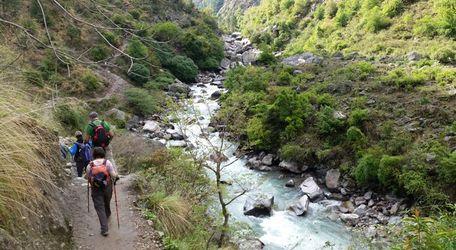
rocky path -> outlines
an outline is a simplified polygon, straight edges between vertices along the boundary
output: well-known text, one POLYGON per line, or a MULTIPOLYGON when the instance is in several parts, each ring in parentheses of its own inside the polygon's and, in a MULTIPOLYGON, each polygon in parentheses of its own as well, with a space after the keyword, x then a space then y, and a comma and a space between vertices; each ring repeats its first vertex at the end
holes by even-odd
POLYGON ((121 250, 138 249, 161 249, 155 232, 141 216, 139 209, 133 206, 134 202, 136 198, 131 188, 133 176, 128 174, 127 176, 122 176, 117 185, 117 192, 119 208, 120 228, 117 227, 115 208, 114 195, 111 203, 112 215, 109 222, 109 237, 104 237, 100 235, 100 231, 98 218, 94 209, 92 200, 90 198, 90 213, 87 212, 87 184, 85 179, 74 178, 69 189, 71 197, 69 201, 71 210, 71 223, 73 227, 74 249, 104 249, 109 250, 117 249, 121 250))
POLYGON ((96 101, 99 102, 103 100, 108 99, 116 95, 121 96, 128 87, 132 87, 132 85, 118 75, 110 71, 109 69, 105 68, 99 68, 94 71, 103 79, 103 81, 108 83, 109 87, 104 91, 104 96, 97 98, 96 101))

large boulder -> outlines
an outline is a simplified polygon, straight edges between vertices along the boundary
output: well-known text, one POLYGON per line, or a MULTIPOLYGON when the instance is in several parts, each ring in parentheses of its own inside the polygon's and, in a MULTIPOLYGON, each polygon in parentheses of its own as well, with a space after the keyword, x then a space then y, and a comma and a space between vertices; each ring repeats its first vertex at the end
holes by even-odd
POLYGON ((155 121, 145 121, 145 123, 143 127, 143 131, 145 132, 149 132, 152 133, 160 131, 160 127, 159 123, 158 123, 155 121))
POLYGON ((240 242, 238 246, 239 250, 259 250, 263 249, 264 245, 265 244, 258 239, 245 239, 240 242))
POLYGON ((269 166, 271 166, 273 163, 274 155, 272 154, 267 154, 264 158, 263 156, 262 163, 263 164, 269 166))
POLYGON ((270 216, 272 212, 272 208, 274 203, 274 196, 270 196, 260 195, 262 196, 252 197, 248 197, 243 207, 244 215, 259 216, 270 216))
POLYGON ((225 69, 229 69, 231 64, 231 61, 229 59, 225 58, 223 58, 220 64, 221 68, 225 69))
POLYGON ((302 192, 308 195, 311 200, 312 200, 319 198, 322 194, 323 196, 323 192, 321 189, 315 181, 313 177, 308 177, 302 184, 301 182, 300 188, 302 192))
POLYGON ((168 141, 168 143, 169 147, 186 147, 188 146, 186 142, 182 140, 172 140, 168 141))
POLYGON ((221 97, 222 93, 221 92, 217 90, 218 91, 214 91, 211 95, 210 98, 213 100, 215 100, 221 97))
POLYGON ((325 182, 328 189, 332 190, 337 189, 339 185, 340 171, 337 169, 329 169, 331 170, 327 171, 325 178, 325 182))
POLYGON ((168 90, 171 93, 175 95, 179 95, 181 94, 187 96, 188 96, 191 90, 189 86, 186 84, 178 80, 176 80, 174 84, 169 85, 168 90))
POLYGON ((249 65, 258 60, 259 57, 261 53, 259 50, 255 49, 245 51, 242 55, 242 63, 245 65, 249 65))
POLYGON ((125 112, 120 110, 116 108, 112 108, 112 109, 106 112, 105 114, 108 118, 109 117, 113 118, 117 120, 124 121, 126 120, 126 116, 125 112))
POLYGON ((306 165, 301 165, 295 162, 293 162, 283 161, 279 163, 279 167, 289 171, 290 172, 298 174, 302 173, 308 169, 308 166, 306 165))
POLYGON ((309 197, 306 195, 304 195, 294 204, 289 207, 289 209, 293 211, 298 217, 307 213, 310 201, 309 197))
POLYGON ((297 67, 295 66, 300 66, 308 64, 319 64, 321 63, 323 59, 320 57, 316 56, 313 54, 309 52, 305 52, 305 53, 300 54, 289 57, 286 58, 282 60, 282 63, 292 66, 297 67))
POLYGON ((357 223, 360 217, 359 215, 350 213, 351 214, 341 214, 339 215, 341 220, 346 223, 353 226, 357 223))

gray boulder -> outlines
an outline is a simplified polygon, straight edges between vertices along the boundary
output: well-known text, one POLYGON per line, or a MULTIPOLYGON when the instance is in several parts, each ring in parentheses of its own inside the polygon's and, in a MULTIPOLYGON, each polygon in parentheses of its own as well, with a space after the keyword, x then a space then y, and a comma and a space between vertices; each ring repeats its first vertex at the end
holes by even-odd
POLYGON ((225 69, 229 69, 231 64, 231 61, 229 59, 225 58, 223 58, 220 64, 221 68, 225 69))
POLYGON ((222 95, 220 91, 216 91, 212 93, 210 98, 213 100, 215 100, 221 97, 221 95, 222 95))
POLYGON ((264 165, 271 166, 273 162, 274 155, 272 154, 267 154, 264 158, 263 156, 262 162, 264 165))
POLYGON ((191 90, 189 86, 185 84, 180 81, 176 81, 176 82, 170 85, 169 84, 168 90, 170 93, 175 94, 182 94, 188 96, 191 90))
POLYGON ((323 195, 323 191, 321 189, 315 181, 313 177, 308 177, 302 184, 301 182, 300 188, 302 192, 308 195, 311 200, 318 198, 323 195))
POLYGON ((310 201, 309 197, 306 195, 304 195, 294 204, 289 207, 289 209, 293 211, 298 217, 307 213, 310 201))
POLYGON ((341 206, 339 208, 340 211, 344 210, 344 211, 352 213, 354 210, 355 209, 353 203, 349 200, 347 201, 342 202, 341 206))
POLYGON ((155 121, 145 121, 145 123, 143 127, 143 131, 146 132, 155 133, 153 132, 158 132, 160 129, 160 124, 155 121))
POLYGON ((290 172, 298 174, 302 173, 307 170, 308 166, 304 165, 300 165, 295 162, 293 162, 283 161, 279 163, 279 167, 289 171, 290 172))
POLYGON ((363 204, 359 206, 354 210, 354 213, 360 216, 364 216, 366 214, 367 210, 367 206, 364 204, 363 204))
POLYGON ((264 245, 265 244, 258 239, 245 239, 240 242, 238 246, 239 250, 259 250, 263 249, 264 245))
POLYGON ((120 110, 116 108, 112 108, 112 109, 106 112, 105 115, 109 117, 113 118, 117 120, 125 121, 126 120, 126 116, 125 112, 120 110))
POLYGON ((186 147, 188 146, 186 142, 182 140, 170 140, 172 141, 168 141, 168 145, 171 147, 186 147))
POLYGON ((411 61, 417 61, 421 60, 422 56, 422 55, 415 51, 411 52, 407 55, 408 60, 411 61))
POLYGON ((337 169, 329 169, 331 170, 327 171, 325 178, 325 181, 327 188, 333 190, 338 188, 339 186, 340 171, 337 169))
POLYGON ((258 60, 259 57, 261 53, 259 50, 255 49, 245 51, 242 55, 242 63, 245 65, 249 65, 258 60))
POLYGON ((261 196, 253 197, 248 197, 243 207, 244 215, 249 215, 258 217, 259 216, 270 216, 272 212, 272 208, 274 203, 274 196, 270 196, 260 195, 261 196))
POLYGON ((297 67, 295 66, 300 66, 308 64, 319 64, 324 60, 320 57, 316 56, 313 54, 309 52, 305 52, 305 53, 300 54, 285 58, 286 59, 283 59, 282 63, 292 66, 297 67))
POLYGON ((355 214, 341 214, 339 215, 341 220, 346 223, 353 226, 354 225, 357 223, 360 217, 359 215, 355 214))

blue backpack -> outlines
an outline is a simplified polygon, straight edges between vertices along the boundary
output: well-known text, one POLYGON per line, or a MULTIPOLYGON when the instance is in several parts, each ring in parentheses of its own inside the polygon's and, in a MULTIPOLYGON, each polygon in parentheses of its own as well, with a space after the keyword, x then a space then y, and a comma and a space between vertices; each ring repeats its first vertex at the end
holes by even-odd
POLYGON ((76 153, 74 157, 74 160, 80 162, 88 162, 92 161, 92 153, 91 146, 88 144, 80 143, 76 142, 78 148, 76 153))

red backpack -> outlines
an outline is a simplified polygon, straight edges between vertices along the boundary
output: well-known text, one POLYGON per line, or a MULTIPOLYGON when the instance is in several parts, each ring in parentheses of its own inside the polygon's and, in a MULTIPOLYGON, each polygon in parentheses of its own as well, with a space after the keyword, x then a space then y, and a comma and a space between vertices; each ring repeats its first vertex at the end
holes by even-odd
POLYGON ((105 159, 101 165, 95 165, 93 161, 91 162, 90 163, 90 168, 88 177, 89 183, 90 183, 92 187, 101 188, 107 187, 110 182, 110 176, 107 165, 107 160, 105 159))
POLYGON ((105 149, 109 144, 109 138, 105 128, 103 125, 104 121, 103 121, 98 125, 93 124, 95 123, 90 123, 90 125, 93 129, 94 133, 92 140, 92 142, 94 147, 101 147, 105 149))

